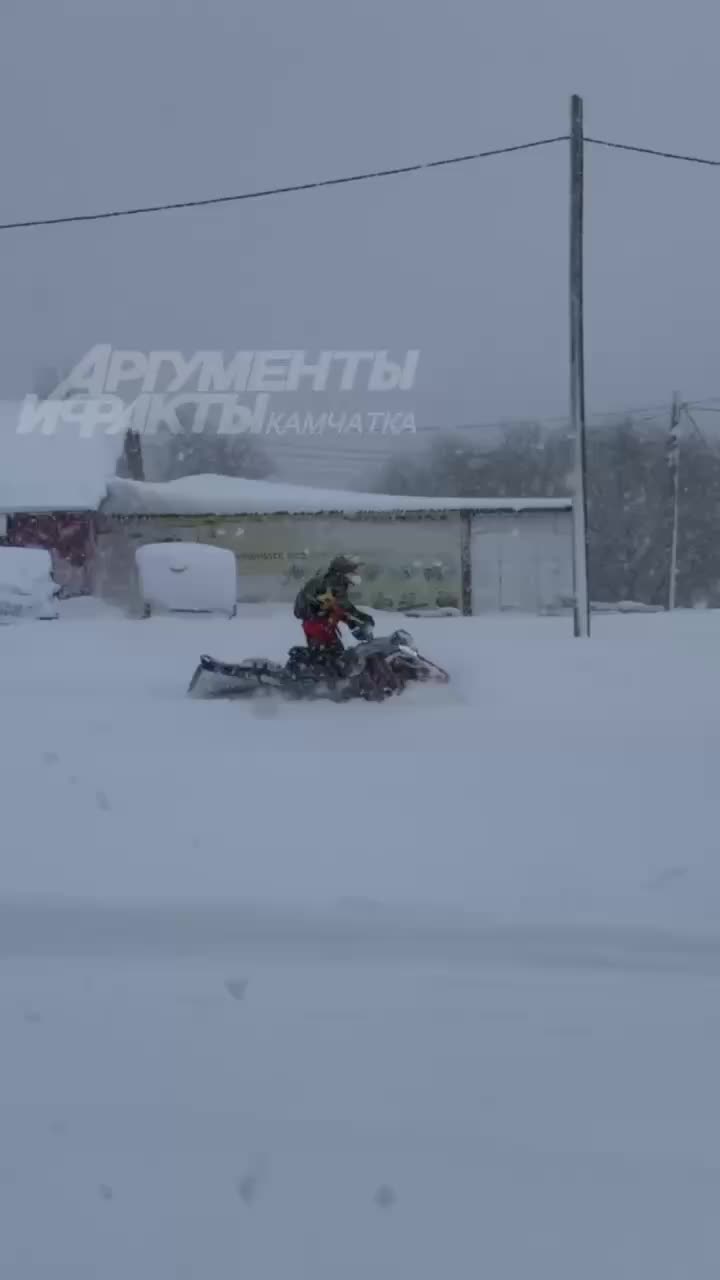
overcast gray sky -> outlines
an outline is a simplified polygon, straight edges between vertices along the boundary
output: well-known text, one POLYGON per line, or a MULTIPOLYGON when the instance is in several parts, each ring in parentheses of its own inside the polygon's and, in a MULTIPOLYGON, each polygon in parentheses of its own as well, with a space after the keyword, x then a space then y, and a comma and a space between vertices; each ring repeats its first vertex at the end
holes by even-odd
MULTIPOLYGON (((424 5, 415 0, 259 0, 174 3, 170 0, 26 0, 4 6, 0 47, 0 221, 207 196, 429 159, 566 132, 569 93, 584 94, 588 134, 720 157, 720 87, 717 76, 720 18, 716 0, 687 0, 683 5, 637 0, 453 0, 424 5)), ((10 231, 0 234, 0 395, 24 395, 37 365, 68 366, 96 342, 146 349, 416 348, 422 352, 413 406, 420 422, 445 424, 567 411, 567 150, 563 146, 412 176, 216 208, 46 229, 10 231)), ((675 386, 691 399, 720 394, 720 171, 595 150, 588 157, 586 325, 589 409, 663 401, 675 386)))

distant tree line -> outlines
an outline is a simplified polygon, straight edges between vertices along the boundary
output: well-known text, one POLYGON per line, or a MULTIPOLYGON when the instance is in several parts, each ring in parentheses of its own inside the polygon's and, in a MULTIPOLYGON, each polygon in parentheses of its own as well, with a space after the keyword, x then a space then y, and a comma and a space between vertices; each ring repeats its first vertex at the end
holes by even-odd
MULTIPOLYGON (((667 425, 624 418, 588 428, 587 449, 591 595, 596 602, 631 600, 653 605, 666 605, 668 597, 673 505, 673 472, 668 453, 669 437, 667 425)), ((434 438, 425 455, 408 462, 396 457, 374 477, 373 490, 401 495, 475 497, 561 497, 571 493, 573 446, 566 427, 553 429, 526 422, 492 434, 479 431, 434 438)), ((677 605, 720 605, 720 444, 685 429, 680 446, 677 605)))

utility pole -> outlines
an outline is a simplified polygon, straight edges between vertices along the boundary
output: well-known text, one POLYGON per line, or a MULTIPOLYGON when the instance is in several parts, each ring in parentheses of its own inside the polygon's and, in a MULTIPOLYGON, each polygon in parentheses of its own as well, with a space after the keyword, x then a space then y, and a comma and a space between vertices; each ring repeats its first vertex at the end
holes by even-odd
POLYGON ((584 366, 583 264, 584 164, 583 101, 577 94, 571 97, 570 122, 570 261, 569 284, 570 319, 570 415, 575 447, 575 477, 573 501, 574 615, 574 635, 586 639, 590 634, 590 604, 588 578, 588 549, 586 463, 586 442, 584 366))
POLYGON ((677 563, 679 516, 680 443, 679 436, 681 405, 679 393, 675 392, 673 396, 669 437, 668 461, 672 470, 673 490, 672 508, 673 512, 668 595, 668 611, 674 611, 676 603, 677 563))

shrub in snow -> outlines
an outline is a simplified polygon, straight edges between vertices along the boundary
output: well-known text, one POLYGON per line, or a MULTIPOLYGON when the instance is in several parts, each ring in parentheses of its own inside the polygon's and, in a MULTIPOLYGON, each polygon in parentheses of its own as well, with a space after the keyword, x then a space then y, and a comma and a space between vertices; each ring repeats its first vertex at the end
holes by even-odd
POLYGON ((42 548, 0 547, 0 623, 23 618, 40 619, 55 619, 59 616, 56 598, 60 589, 53 578, 51 554, 42 548))
POLYGON ((220 613, 233 617, 236 611, 237 593, 237 568, 235 556, 229 549, 202 544, 177 542, 145 545, 136 551, 136 560, 141 596, 146 616, 153 612, 189 612, 220 613))

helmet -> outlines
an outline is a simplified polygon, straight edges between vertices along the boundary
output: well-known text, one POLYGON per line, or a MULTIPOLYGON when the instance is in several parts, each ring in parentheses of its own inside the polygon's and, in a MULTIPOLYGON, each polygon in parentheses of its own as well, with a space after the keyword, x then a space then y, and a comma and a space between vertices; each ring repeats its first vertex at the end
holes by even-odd
POLYGON ((358 571, 361 566, 361 561, 354 555, 342 554, 334 557, 329 566, 328 573, 331 578, 347 580, 355 585, 359 584, 360 580, 358 571))

